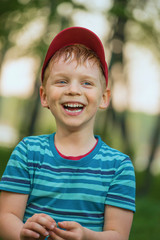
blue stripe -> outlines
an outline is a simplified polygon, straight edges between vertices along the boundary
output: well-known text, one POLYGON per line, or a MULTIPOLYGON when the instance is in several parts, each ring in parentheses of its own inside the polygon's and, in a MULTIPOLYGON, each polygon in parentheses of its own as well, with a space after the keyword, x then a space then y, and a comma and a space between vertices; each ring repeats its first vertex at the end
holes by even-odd
MULTIPOLYGON (((87 169, 78 169, 77 168, 76 173, 84 173, 104 175, 114 175, 115 171, 114 170, 108 171, 95 170, 87 169)), ((42 165, 41 168, 53 171, 54 172, 60 172, 60 173, 64 172, 71 173, 75 172, 75 169, 71 168, 61 168, 57 169, 46 165, 42 165)), ((40 168, 40 164, 33 164, 30 163, 27 165, 36 167, 40 168)))
POLYGON ((18 183, 29 184, 30 184, 30 181, 19 179, 15 179, 7 177, 2 177, 2 179, 0 180, 5 181, 18 183))
MULTIPOLYGON (((109 181, 106 180, 111 178, 109 177, 111 176, 107 176, 106 178, 99 177, 98 179, 96 176, 91 177, 91 176, 85 179, 84 180, 84 176, 88 176, 86 175, 78 174, 74 174, 74 176, 72 176, 72 182, 73 184, 78 182, 79 183, 84 184, 88 184, 102 186, 102 182, 103 182, 105 186, 109 186, 107 185, 111 182, 109 181)), ((40 182, 44 180, 45 177, 45 181, 51 182, 55 184, 58 183, 63 183, 68 181, 68 176, 69 178, 70 174, 63 174, 63 176, 60 174, 54 174, 54 175, 51 173, 47 175, 46 176, 46 171, 44 175, 42 170, 42 172, 38 174, 36 174, 36 180, 40 182)))
POLYGON ((108 194, 107 197, 108 198, 114 199, 121 200, 125 202, 125 201, 128 202, 135 204, 135 200, 130 199, 130 198, 120 196, 116 195, 118 196, 112 194, 108 194))
MULTIPOLYGON (((73 206, 76 206, 77 211, 81 211, 82 210, 81 207, 83 205, 83 211, 92 212, 96 212, 100 213, 104 211, 104 202, 98 203, 96 203, 96 210, 95 207, 95 203, 91 204, 91 202, 88 202, 88 204, 82 204, 84 203, 81 201, 73 199, 72 201, 66 199, 64 205, 64 200, 62 199, 58 199, 58 201, 56 203, 56 208, 64 210, 73 211, 73 206)), ((40 206, 47 206, 48 208, 49 204, 51 209, 52 207, 50 206, 54 206, 54 204, 55 198, 53 201, 53 198, 46 196, 45 197, 37 199, 36 204, 40 206)), ((35 197, 33 195, 29 197, 28 205, 33 202, 35 201, 35 197)))
MULTIPOLYGON (((54 187, 49 186, 45 186, 45 187, 44 189, 44 185, 38 184, 34 184, 34 186, 33 186, 36 191, 36 189, 48 192, 52 192, 53 194, 58 192, 65 194, 74 193, 76 194, 77 192, 80 193, 88 195, 89 193, 89 195, 93 195, 93 197, 98 196, 106 196, 106 193, 105 192, 101 190, 101 192, 99 189, 99 191, 95 189, 91 189, 83 188, 84 187, 80 188, 79 188, 75 186, 76 187, 68 188, 66 189, 65 185, 64 183, 63 187, 58 187, 52 186, 54 187)), ((54 183, 53 184, 54 186, 54 183)))
POLYGON ((49 212, 53 214, 68 215, 75 216, 79 215, 77 216, 86 217, 101 218, 105 215, 102 213, 103 214, 98 214, 83 212, 74 212, 68 211, 70 212, 64 211, 60 211, 54 210, 44 207, 39 207, 32 204, 30 204, 30 206, 28 207, 30 207, 37 210, 49 212))

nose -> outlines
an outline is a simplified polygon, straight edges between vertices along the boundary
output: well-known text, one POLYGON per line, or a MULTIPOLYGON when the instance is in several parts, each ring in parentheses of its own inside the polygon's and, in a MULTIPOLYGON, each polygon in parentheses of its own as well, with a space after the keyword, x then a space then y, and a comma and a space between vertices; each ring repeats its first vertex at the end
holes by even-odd
POLYGON ((68 83, 68 86, 66 90, 66 94, 71 95, 81 95, 81 88, 80 84, 76 81, 72 81, 72 83, 71 81, 69 85, 68 83))

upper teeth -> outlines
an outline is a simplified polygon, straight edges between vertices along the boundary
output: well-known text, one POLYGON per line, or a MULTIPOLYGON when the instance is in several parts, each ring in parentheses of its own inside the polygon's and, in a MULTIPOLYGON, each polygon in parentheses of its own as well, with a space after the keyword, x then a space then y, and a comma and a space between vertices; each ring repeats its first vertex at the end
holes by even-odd
POLYGON ((83 105, 78 103, 65 103, 64 106, 67 107, 75 107, 73 108, 79 107, 83 107, 83 105))

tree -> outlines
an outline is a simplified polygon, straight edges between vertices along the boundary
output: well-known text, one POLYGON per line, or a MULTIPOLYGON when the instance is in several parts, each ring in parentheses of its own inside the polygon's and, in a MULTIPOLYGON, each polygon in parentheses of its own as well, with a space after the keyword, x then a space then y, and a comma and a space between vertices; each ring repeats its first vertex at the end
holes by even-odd
MULTIPOLYGON (((16 39, 18 34, 22 33, 22 30, 37 19, 43 16, 45 27, 43 33, 38 39, 33 40, 27 48, 20 47, 17 52, 17 56, 21 56, 29 54, 33 56, 37 56, 40 60, 40 64, 37 71, 34 89, 33 96, 31 97, 26 105, 26 109, 23 116, 22 123, 20 129, 20 139, 25 135, 31 135, 34 133, 35 125, 37 117, 39 110, 40 103, 38 90, 40 83, 40 74, 42 63, 50 41, 53 37, 53 33, 55 33, 70 25, 72 21, 70 16, 65 14, 63 15, 58 14, 57 9, 60 5, 65 4, 65 11, 69 8, 84 8, 83 6, 75 4, 70 0, 64 0, 54 1, 50 0, 44 1, 35 0, 31 1, 19 0, 13 0, 11 4, 9 0, 3 0, 1 4, 0 17, 1 24, 0 31, 1 31, 0 44, 2 47, 0 58, 2 63, 7 51, 12 47, 16 46, 16 39), (52 35, 49 39, 49 34, 52 35)), ((39 33, 35 33, 35 35, 39 33)))
MULTIPOLYGON (((116 63, 119 62, 124 65, 123 58, 123 47, 127 41, 131 39, 137 43, 142 44, 142 43, 151 49, 157 57, 157 60, 160 61, 160 54, 159 56, 160 48, 160 39, 159 28, 156 28, 155 20, 160 21, 160 9, 157 1, 141 1, 140 2, 129 0, 124 0, 116 1, 113 2, 113 6, 109 12, 113 20, 111 42, 113 45, 112 56, 111 54, 110 71, 116 63), (128 32, 128 36, 125 30, 128 22, 132 23, 132 26, 136 26, 139 30, 137 35, 132 33, 132 27, 128 32), (149 16, 142 19, 143 14, 144 12, 146 16, 146 9, 152 6, 154 16, 149 16), (121 47, 117 53, 113 47, 118 47, 113 44, 119 42, 121 47), (139 17, 134 16, 135 10, 139 11, 139 17)), ((160 139, 160 111, 157 116, 157 120, 155 124, 154 130, 150 138, 150 151, 148 157, 148 164, 141 192, 148 193, 150 185, 151 185, 152 177, 150 170, 152 163, 153 163, 155 154, 158 148, 159 143, 160 139)), ((103 132, 106 133, 107 123, 106 125, 107 119, 112 120, 112 124, 116 127, 116 125, 119 125, 121 129, 123 142, 126 147, 125 152, 132 154, 132 147, 130 143, 126 125, 126 118, 127 112, 125 111, 121 112, 118 119, 115 109, 111 107, 107 115, 111 115, 106 117, 106 121, 103 127, 103 132)), ((114 86, 114 78, 112 78, 113 84, 114 86)))

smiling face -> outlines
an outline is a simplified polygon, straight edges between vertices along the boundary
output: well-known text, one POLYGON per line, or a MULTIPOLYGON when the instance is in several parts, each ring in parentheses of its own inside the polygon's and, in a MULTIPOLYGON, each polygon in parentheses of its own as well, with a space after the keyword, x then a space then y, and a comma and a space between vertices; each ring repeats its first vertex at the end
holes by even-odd
POLYGON ((45 85, 40 87, 40 93, 42 106, 50 109, 56 120, 57 130, 67 129, 71 131, 75 130, 79 130, 83 128, 93 130, 94 122, 96 114, 98 108, 106 108, 108 105, 110 92, 104 87, 104 83, 102 81, 102 74, 98 66, 93 59, 88 59, 82 64, 78 64, 74 57, 74 53, 71 57, 66 61, 63 55, 56 61, 48 66, 50 70, 45 85))

